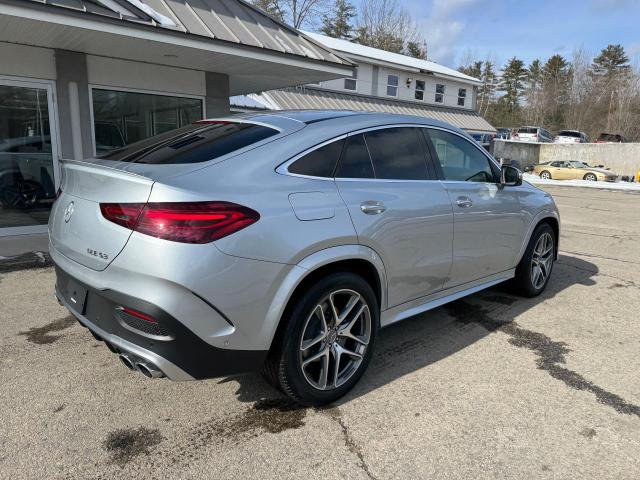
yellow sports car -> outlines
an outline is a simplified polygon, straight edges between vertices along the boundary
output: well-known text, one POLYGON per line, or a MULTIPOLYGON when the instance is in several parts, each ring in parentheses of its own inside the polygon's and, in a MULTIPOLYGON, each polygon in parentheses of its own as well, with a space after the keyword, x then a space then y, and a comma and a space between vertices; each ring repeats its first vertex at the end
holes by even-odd
POLYGON ((584 162, 578 161, 552 161, 536 165, 533 169, 533 173, 538 175, 543 179, 565 180, 576 179, 591 181, 615 181, 617 177, 616 173, 603 168, 592 167, 584 162))

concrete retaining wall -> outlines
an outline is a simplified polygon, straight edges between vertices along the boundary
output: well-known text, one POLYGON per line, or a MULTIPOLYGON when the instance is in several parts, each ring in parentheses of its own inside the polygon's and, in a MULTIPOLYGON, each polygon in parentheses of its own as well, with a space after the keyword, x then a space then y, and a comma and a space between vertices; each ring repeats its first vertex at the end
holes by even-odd
POLYGON ((495 140, 493 147, 493 153, 496 158, 503 158, 518 161, 522 167, 555 160, 576 160, 583 161, 591 165, 604 165, 614 171, 619 175, 633 175, 640 170, 640 143, 606 144, 558 144, 536 143, 501 140, 495 140))

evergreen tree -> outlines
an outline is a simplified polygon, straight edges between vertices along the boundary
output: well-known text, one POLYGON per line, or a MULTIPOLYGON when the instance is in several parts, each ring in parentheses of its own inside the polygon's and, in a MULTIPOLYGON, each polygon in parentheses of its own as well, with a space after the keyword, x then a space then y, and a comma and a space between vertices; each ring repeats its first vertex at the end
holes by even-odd
POLYGON ((409 41, 405 49, 405 54, 412 57, 425 60, 427 59, 427 55, 426 42, 421 45, 415 41, 409 41))
POLYGON ((322 26, 320 30, 324 35, 335 38, 350 40, 352 36, 353 27, 351 21, 356 15, 356 8, 347 0, 336 0, 331 15, 324 15, 322 21, 322 26))
POLYGON ((612 77, 620 73, 628 72, 630 70, 629 59, 622 45, 616 44, 618 45, 609 45, 601 51, 601 53, 593 59, 592 69, 593 73, 600 76, 612 77))
POLYGON ((508 113, 514 113, 520 109, 519 101, 523 93, 525 82, 527 78, 527 71, 522 60, 512 57, 507 63, 504 68, 499 85, 499 90, 505 93, 501 99, 504 107, 508 113))
POLYGON ((464 74, 479 79, 482 74, 483 61, 476 61, 468 65, 459 67, 457 70, 464 74))

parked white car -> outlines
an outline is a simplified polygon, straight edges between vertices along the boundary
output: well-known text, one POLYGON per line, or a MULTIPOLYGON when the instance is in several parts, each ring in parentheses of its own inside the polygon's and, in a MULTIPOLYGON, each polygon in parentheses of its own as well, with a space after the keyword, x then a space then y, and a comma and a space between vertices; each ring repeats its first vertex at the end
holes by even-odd
POLYGON ((549 143, 553 143, 553 135, 546 129, 542 127, 532 126, 523 126, 518 128, 517 128, 511 137, 511 140, 532 142, 549 143))
POLYGON ((589 137, 583 132, 575 130, 560 130, 555 138, 554 143, 562 144, 585 143, 589 143, 589 137))

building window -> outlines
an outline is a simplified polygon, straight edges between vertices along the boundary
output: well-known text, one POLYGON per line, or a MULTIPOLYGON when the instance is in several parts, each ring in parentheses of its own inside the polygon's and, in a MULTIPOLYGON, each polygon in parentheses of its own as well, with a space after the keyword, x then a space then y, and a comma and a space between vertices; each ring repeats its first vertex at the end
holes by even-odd
POLYGON ((420 80, 416 80, 415 93, 415 99, 423 101, 424 99, 425 81, 420 80))
POLYGON ((436 84, 435 102, 438 103, 444 103, 445 85, 441 84, 436 84))
POLYGON ((155 135, 187 125, 203 118, 203 107, 202 100, 197 98, 189 98, 131 92, 107 90, 94 88, 92 92, 95 143, 97 155, 155 135))
POLYGON ((356 66, 353 71, 353 73, 352 78, 348 78, 344 79, 344 89, 349 90, 355 91, 357 90, 357 86, 358 70, 356 66))
POLYGON ((399 80, 397 75, 388 75, 387 86, 387 96, 397 97, 398 93, 398 82, 399 80))
POLYGON ((466 89, 460 88, 458 92, 458 106, 463 106, 465 105, 466 95, 466 89))

